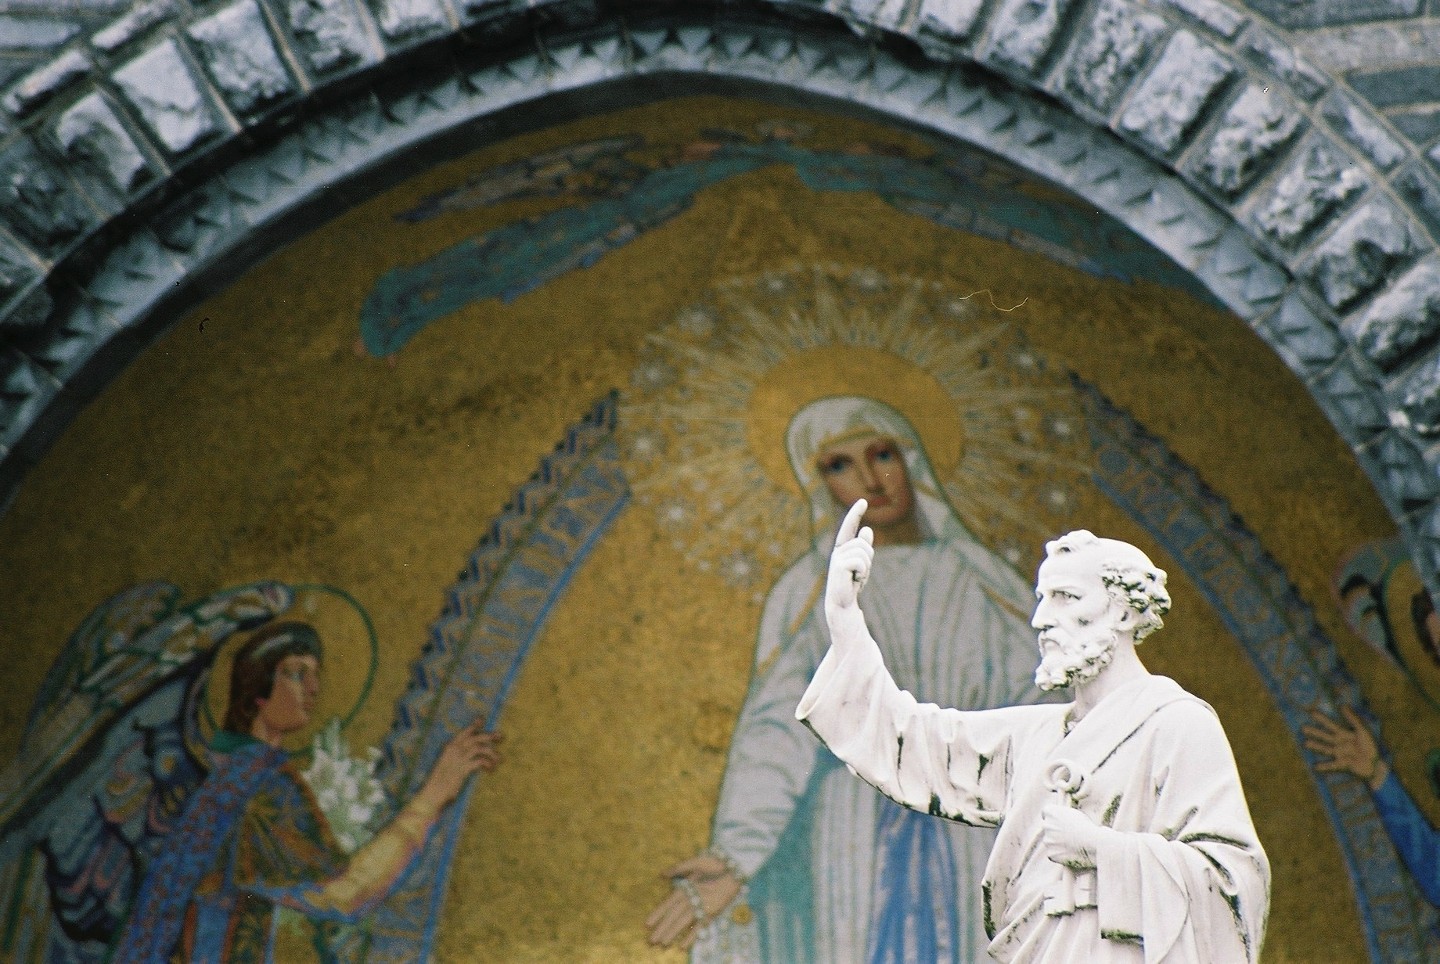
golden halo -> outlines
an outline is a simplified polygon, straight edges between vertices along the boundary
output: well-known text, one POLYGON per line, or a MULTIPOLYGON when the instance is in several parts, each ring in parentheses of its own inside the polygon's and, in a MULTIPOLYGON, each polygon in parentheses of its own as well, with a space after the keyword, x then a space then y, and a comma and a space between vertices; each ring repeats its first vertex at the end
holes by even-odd
POLYGON ((785 444, 788 427, 795 414, 814 401, 824 398, 861 394, 887 404, 904 415, 919 436, 937 476, 944 478, 953 473, 960 462, 964 443, 962 422, 956 415, 954 403, 934 376, 893 354, 872 348, 846 345, 828 345, 801 353, 775 366, 759 378, 750 392, 746 422, 749 447, 772 483, 802 496, 785 444))
POLYGON ((654 510, 659 525, 698 569, 717 573, 733 585, 761 590, 812 545, 812 509, 791 468, 785 442, 791 419, 809 403, 826 397, 855 396, 884 401, 906 418, 921 440, 943 495, 970 530, 1021 570, 1036 564, 1041 540, 1059 531, 1088 479, 1089 443, 1075 390, 1025 344, 1010 315, 969 296, 971 289, 917 277, 888 276, 869 267, 805 265, 724 282, 647 336, 620 409, 617 427, 626 473, 639 502, 654 510))
POLYGON ((1427 646, 1416 623, 1413 606, 1427 591, 1412 562, 1404 558, 1386 578, 1384 585, 1384 604, 1397 652, 1403 668, 1423 694, 1434 704, 1440 705, 1440 658, 1435 650, 1427 646))
MULTIPOLYGON (((309 624, 318 632, 322 644, 321 683, 316 709, 308 725, 285 740, 285 747, 292 751, 307 747, 317 732, 334 717, 349 722, 367 698, 375 663, 372 629, 367 613, 346 594, 322 586, 296 587, 292 607, 273 621, 297 621, 309 624)), ((206 686, 200 714, 200 734, 207 743, 223 722, 228 703, 234 653, 257 630, 235 633, 223 643, 206 686)))

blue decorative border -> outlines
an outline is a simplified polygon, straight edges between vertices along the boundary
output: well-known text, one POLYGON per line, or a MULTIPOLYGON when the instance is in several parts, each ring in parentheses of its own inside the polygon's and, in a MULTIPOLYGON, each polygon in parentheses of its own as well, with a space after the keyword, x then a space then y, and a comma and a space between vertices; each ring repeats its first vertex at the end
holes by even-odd
MULTIPOLYGON (((450 737, 479 717, 494 727, 522 664, 556 602, 599 539, 628 503, 630 489, 621 471, 613 435, 617 398, 612 392, 575 426, 516 494, 471 555, 457 582, 447 591, 447 601, 413 670, 412 682, 398 704, 395 723, 382 748, 381 777, 393 802, 410 798, 450 737)), ((344 956, 369 961, 412 962, 429 958, 458 835, 473 787, 474 780, 434 833, 412 872, 376 913, 366 936, 344 956)))

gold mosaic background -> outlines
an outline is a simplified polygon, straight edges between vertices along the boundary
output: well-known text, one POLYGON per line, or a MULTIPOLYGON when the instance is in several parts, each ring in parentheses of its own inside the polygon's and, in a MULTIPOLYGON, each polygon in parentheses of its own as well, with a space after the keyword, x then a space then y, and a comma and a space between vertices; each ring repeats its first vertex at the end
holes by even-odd
MULTIPOLYGON (((841 261, 953 280, 958 290, 989 288, 1035 347, 1095 385, 1164 441, 1222 494, 1291 575, 1382 718, 1402 776, 1425 799, 1419 764, 1440 726, 1440 716, 1343 627, 1328 582, 1347 549, 1394 530, 1351 457, 1302 388, 1261 341, 1235 319, 1168 289, 1098 279, 998 243, 942 229, 866 195, 814 195, 787 169, 760 170, 704 191, 689 212, 614 253, 509 304, 477 303, 427 328, 389 363, 356 353, 358 310, 377 276, 483 230, 556 205, 543 199, 448 215, 403 231, 391 216, 480 170, 562 145, 624 131, 670 140, 687 131, 788 117, 814 126, 813 147, 882 140, 925 155, 934 147, 893 129, 739 100, 689 99, 589 119, 507 142, 423 173, 303 236, 189 314, 105 390, 34 470, 0 523, 0 630, 14 692, 0 707, 0 754, 13 756, 30 698, 70 630, 108 593, 142 579, 169 578, 190 598, 258 578, 339 585, 370 608, 383 657, 372 696, 350 734, 358 746, 378 741, 446 587, 492 517, 574 420, 609 389, 627 384, 641 338, 714 283, 782 261, 841 261)), ((525 665, 502 720, 510 760, 477 788, 454 869, 436 951, 439 961, 681 961, 681 953, 646 949, 642 919, 669 889, 661 869, 704 846, 730 724, 743 696, 760 607, 719 581, 690 571, 644 511, 627 511, 578 575, 525 665)), ((1143 655, 1216 706, 1230 735, 1275 876, 1268 961, 1362 960, 1366 953, 1340 854, 1298 752, 1244 656, 1170 560, 1156 559, 1175 574, 1175 614, 1143 655)), ((1092 498, 1076 524, 1149 544, 1117 510, 1092 498)), ((332 646, 328 675, 360 669, 332 646)))

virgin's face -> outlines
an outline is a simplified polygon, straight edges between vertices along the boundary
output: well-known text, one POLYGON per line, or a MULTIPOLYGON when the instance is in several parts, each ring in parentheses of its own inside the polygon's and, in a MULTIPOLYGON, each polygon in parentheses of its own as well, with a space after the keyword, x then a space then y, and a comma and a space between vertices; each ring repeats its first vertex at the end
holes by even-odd
POLYGON ((272 691, 268 698, 257 698, 257 722, 267 733, 281 736, 302 729, 309 724, 319 693, 319 661, 315 656, 294 654, 285 657, 276 666, 272 691))
POLYGON ((816 468, 838 506, 844 511, 863 496, 870 506, 861 521, 878 531, 907 523, 913 518, 915 499, 900 448, 893 439, 872 433, 832 443, 822 448, 816 458, 816 468))

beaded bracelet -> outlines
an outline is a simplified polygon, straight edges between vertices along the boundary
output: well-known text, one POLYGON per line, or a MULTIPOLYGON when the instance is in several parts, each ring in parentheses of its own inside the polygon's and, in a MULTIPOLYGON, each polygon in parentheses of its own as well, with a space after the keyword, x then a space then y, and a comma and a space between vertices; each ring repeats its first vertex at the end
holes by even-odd
POLYGON ((694 883, 687 877, 682 876, 674 879, 674 885, 687 899, 691 905, 696 925, 703 926, 707 920, 707 916, 701 896, 694 883))

